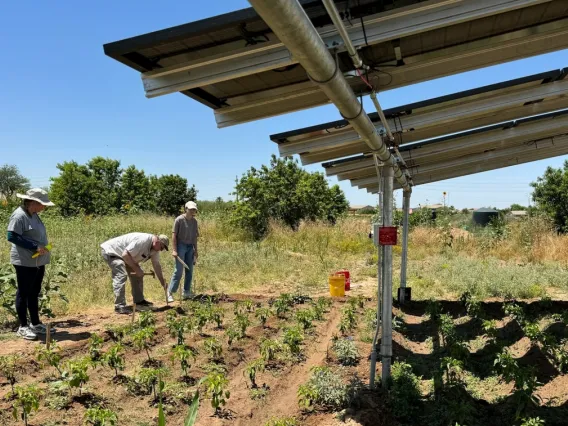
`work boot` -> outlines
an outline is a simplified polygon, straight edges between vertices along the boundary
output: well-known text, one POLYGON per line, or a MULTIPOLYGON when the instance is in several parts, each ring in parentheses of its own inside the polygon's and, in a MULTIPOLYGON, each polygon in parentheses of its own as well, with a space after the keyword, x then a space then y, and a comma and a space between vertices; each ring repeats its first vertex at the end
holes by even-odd
POLYGON ((153 303, 148 301, 144 299, 140 302, 136 303, 137 306, 153 306, 153 303))
POLYGON ((118 306, 116 307, 115 308, 115 313, 120 314, 128 314, 132 313, 132 311, 130 307, 124 306, 118 306))

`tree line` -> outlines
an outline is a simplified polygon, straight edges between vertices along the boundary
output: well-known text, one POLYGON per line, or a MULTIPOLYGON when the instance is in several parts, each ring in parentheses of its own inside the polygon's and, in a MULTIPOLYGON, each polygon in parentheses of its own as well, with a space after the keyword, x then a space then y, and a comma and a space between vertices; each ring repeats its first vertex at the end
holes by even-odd
MULTIPOLYGON (((264 165, 259 169, 252 167, 237 180, 234 192, 235 202, 224 202, 220 197, 213 201, 201 201, 199 206, 208 211, 226 213, 225 217, 235 225, 245 229, 258 239, 266 235, 271 220, 278 220, 294 229, 304 220, 313 221, 322 220, 334 223, 347 212, 349 206, 344 194, 337 184, 330 187, 322 172, 310 173, 300 167, 297 161, 288 158, 280 159, 273 155, 268 165, 264 165)), ((73 161, 58 164, 59 175, 52 178, 49 189, 50 197, 56 205, 56 211, 63 216, 88 215, 105 215, 123 213, 151 212, 166 215, 176 215, 188 200, 197 201, 197 190, 194 185, 189 186, 186 179, 178 175, 151 176, 132 165, 122 169, 120 161, 96 156, 84 165, 73 161)), ((29 188, 29 181, 21 175, 15 166, 5 166, 0 169, 0 192, 10 199, 17 190, 23 191, 29 188), (8 173, 2 174, 4 167, 8 173)))

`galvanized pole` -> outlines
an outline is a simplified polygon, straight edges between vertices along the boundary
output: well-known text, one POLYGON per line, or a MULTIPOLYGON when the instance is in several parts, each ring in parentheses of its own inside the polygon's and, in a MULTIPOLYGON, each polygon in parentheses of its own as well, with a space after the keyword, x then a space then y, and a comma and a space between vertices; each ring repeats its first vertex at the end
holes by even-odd
MULTIPOLYGON (((383 388, 387 388, 391 370, 392 346, 392 246, 390 245, 383 246, 384 259, 382 311, 382 332, 381 345, 382 367, 382 384, 383 388)), ((386 166, 383 170, 384 181, 383 190, 384 216, 383 219, 383 226, 388 227, 392 226, 393 222, 393 169, 386 166)))
POLYGON ((401 266, 400 277, 400 282, 399 303, 404 305, 405 301, 405 292, 407 281, 407 270, 408 248, 409 219, 410 199, 411 191, 404 191, 403 196, 403 218, 402 241, 401 266))
MULTIPOLYGON (((375 387, 376 363, 378 354, 377 350, 379 334, 381 326, 381 310, 383 274, 384 269, 383 260, 384 257, 383 246, 377 244, 377 282, 377 307, 376 316, 377 322, 372 344, 372 349, 370 359, 370 372, 369 387, 373 390, 375 387)), ((375 161, 377 176, 379 182, 378 201, 377 222, 374 226, 374 237, 375 241, 378 241, 379 228, 383 223, 384 205, 382 196, 383 186, 383 180, 379 165, 376 156, 375 161)))
POLYGON ((400 168, 397 160, 383 140, 349 84, 345 78, 338 64, 323 41, 302 7, 297 0, 248 0, 255 10, 305 70, 312 81, 318 85, 362 139, 386 166, 394 168, 394 175, 402 188, 408 189, 412 184, 400 168))

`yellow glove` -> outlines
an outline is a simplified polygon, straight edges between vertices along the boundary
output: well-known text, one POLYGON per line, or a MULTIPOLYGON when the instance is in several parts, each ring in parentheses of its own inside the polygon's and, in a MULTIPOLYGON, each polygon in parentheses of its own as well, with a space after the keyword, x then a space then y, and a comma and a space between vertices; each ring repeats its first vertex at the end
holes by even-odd
MULTIPOLYGON (((52 246, 50 243, 48 244, 44 247, 47 251, 51 251, 52 247, 52 246)), ((40 255, 39 252, 37 252, 31 256, 33 257, 31 258, 36 258, 40 255)))

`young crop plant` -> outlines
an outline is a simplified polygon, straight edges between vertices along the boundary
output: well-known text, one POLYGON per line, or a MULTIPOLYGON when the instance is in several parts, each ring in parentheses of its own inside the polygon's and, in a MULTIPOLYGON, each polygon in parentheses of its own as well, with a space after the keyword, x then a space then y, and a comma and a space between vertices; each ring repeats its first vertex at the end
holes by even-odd
POLYGON ((264 371, 265 363, 263 358, 259 358, 248 363, 244 370, 243 375, 248 378, 251 383, 251 387, 254 389, 258 387, 256 381, 256 374, 264 371))
POLYGON ((318 321, 322 321, 324 319, 325 309, 323 306, 317 303, 312 303, 312 306, 311 311, 313 312, 313 316, 314 320, 318 321))
POLYGON ((113 411, 109 409, 105 409, 100 407, 91 407, 85 412, 84 419, 85 424, 95 426, 118 426, 118 419, 117 414, 113 411))
POLYGON ((102 362, 110 368, 114 369, 115 373, 115 380, 118 376, 120 371, 124 370, 125 362, 123 352, 123 348, 121 344, 117 343, 109 348, 109 350, 103 355, 102 362))
POLYGON ((11 387, 11 391, 14 392, 14 386, 17 381, 16 374, 19 369, 18 363, 19 357, 18 355, 10 355, 8 356, 0 356, 0 372, 2 376, 6 378, 11 387))
POLYGON ((299 355, 301 352, 301 348, 300 346, 304 339, 304 336, 302 331, 298 326, 293 327, 285 328, 283 335, 283 342, 288 348, 293 355, 299 355))
POLYGON ((32 411, 38 411, 41 392, 35 385, 30 385, 25 387, 16 386, 13 393, 14 401, 12 412, 13 417, 16 421, 20 417, 26 426, 28 425, 28 421, 32 411))
POLYGON ((149 361, 153 360, 152 359, 150 354, 150 350, 152 342, 153 337, 155 333, 155 329, 151 327, 147 327, 139 330, 132 336, 134 347, 139 350, 145 350, 149 361))
POLYGON ((205 385, 205 392, 208 398, 211 399, 211 404, 215 411, 215 415, 218 416, 221 414, 222 406, 226 405, 226 400, 230 398, 230 392, 226 388, 229 383, 225 373, 212 370, 200 381, 200 385, 205 385))
POLYGON ((426 309, 426 313, 429 317, 431 321, 436 322, 439 320, 441 313, 441 307, 439 302, 433 299, 430 299, 427 304, 426 309))
POLYGON ((103 354, 102 351, 102 346, 104 342, 103 338, 97 334, 93 333, 90 338, 89 343, 89 356, 92 363, 95 364, 100 362, 103 354))
POLYGON ((321 307, 324 311, 324 312, 328 312, 331 307, 333 303, 331 299, 322 296, 317 299, 316 304, 321 307))
POLYGON ((495 343, 497 338, 497 324, 496 320, 483 320, 482 324, 482 328, 491 343, 495 343))
POLYGON ((344 338, 334 338, 333 341, 332 348, 340 364, 347 366, 356 365, 359 359, 359 355, 358 350, 355 344, 352 340, 344 338))
POLYGON ((157 388, 159 384, 160 378, 167 372, 162 368, 142 368, 138 374, 136 381, 144 389, 146 393, 152 393, 154 397, 154 401, 158 399, 157 388))
POLYGON ((181 344, 177 345, 173 348, 172 360, 179 360, 181 365, 182 370, 184 374, 184 376, 188 377, 188 371, 191 367, 190 360, 195 360, 196 357, 194 352, 188 347, 185 345, 181 344))
POLYGON ((235 322, 241 330, 243 337, 246 335, 246 330, 250 324, 250 320, 248 316, 248 314, 237 314, 235 318, 235 322))
POLYGON ((510 316, 514 319, 521 325, 526 321, 526 316, 524 311, 522 307, 517 304, 513 302, 509 302, 504 304, 504 311, 506 315, 510 316))
POLYGON ((115 342, 117 342, 121 343, 123 340, 125 336, 129 334, 132 328, 130 325, 117 325, 115 326, 108 326, 105 331, 115 342))
POLYGON ((73 388, 78 388, 80 397, 82 393, 82 389, 83 385, 87 383, 89 379, 87 372, 90 364, 90 359, 87 357, 81 359, 73 361, 68 361, 63 372, 62 377, 69 387, 70 393, 73 388))
POLYGON ((210 320, 216 324, 216 329, 221 329, 222 327, 224 315, 224 310, 222 307, 218 306, 212 306, 211 311, 210 320))
POLYGON ((279 418, 273 418, 268 421, 264 426, 299 426, 299 424, 294 417, 281 417, 279 418))
POLYGON ((266 362, 271 361, 275 359, 277 354, 282 350, 282 346, 280 342, 276 340, 271 339, 263 338, 260 343, 260 347, 259 348, 262 359, 266 362))
POLYGON ((452 318, 447 314, 442 314, 439 318, 439 330, 442 336, 442 340, 444 345, 448 345, 455 341, 457 337, 454 323, 452 318))
POLYGON ((265 307, 262 307, 257 309, 255 313, 255 317, 259 320, 263 328, 267 327, 266 326, 266 323, 268 319, 271 315, 272 314, 269 308, 265 307))
POLYGON ((222 351, 222 346, 218 339, 214 337, 205 339, 204 344, 204 348, 209 357, 210 361, 217 361, 221 359, 222 351))
POLYGON ((199 307, 194 313, 194 320, 199 334, 203 336, 203 329, 210 320, 211 316, 210 308, 207 304, 199 307))
POLYGON ((441 361, 441 368, 446 378, 446 383, 451 386, 455 386, 462 383, 462 379, 464 368, 463 362, 457 359, 449 357, 444 357, 441 361))
POLYGON ((545 424, 546 424, 544 420, 539 418, 540 417, 533 417, 529 418, 523 418, 521 422, 521 426, 545 426, 545 424))
POLYGON ((244 337, 241 327, 240 328, 238 324, 232 324, 232 325, 228 327, 225 331, 228 341, 228 345, 231 346, 234 341, 238 341, 244 337))
POLYGON ((60 376, 62 375, 62 372, 60 364, 61 359, 60 350, 59 346, 53 341, 49 349, 45 346, 41 346, 41 345, 36 348, 37 359, 40 364, 44 365, 46 364, 56 369, 60 376))
POLYGON ((364 311, 364 316, 366 329, 370 331, 374 331, 376 328, 378 323, 377 316, 377 311, 378 310, 369 308, 364 311))
POLYGON ((156 324, 156 318, 155 314, 151 311, 142 311, 139 316, 138 323, 139 328, 147 328, 154 327, 156 324))
POLYGON ((413 373, 411 365, 403 362, 394 362, 392 368, 390 390, 388 398, 388 403, 396 417, 405 424, 414 424, 415 418, 420 406, 421 396, 419 384, 421 379, 413 373))
POLYGON ((344 335, 355 328, 357 324, 356 312, 352 305, 348 305, 343 308, 342 312, 342 316, 340 321, 339 328, 340 332, 344 335))
POLYGON ((185 339, 184 335, 186 331, 189 331, 191 327, 190 320, 186 317, 178 317, 175 311, 170 311, 167 316, 166 323, 171 336, 177 338, 177 345, 182 345, 185 343, 185 339))
POLYGON ((298 392, 298 402, 301 408, 306 411, 310 411, 318 407, 328 411, 340 410, 348 406, 351 398, 349 385, 344 384, 340 376, 332 371, 327 367, 314 367, 310 378, 306 384, 300 386, 298 392))
POLYGON ((249 313, 253 313, 255 310, 255 306, 254 302, 250 299, 247 299, 243 301, 243 305, 246 312, 249 313))
POLYGON ((314 319, 314 315, 312 310, 310 309, 302 309, 304 310, 300 310, 296 311, 295 316, 297 323, 301 326, 304 331, 314 326, 312 322, 314 319))
POLYGON ((280 297, 275 300, 273 304, 276 314, 278 318, 285 318, 286 314, 290 310, 290 306, 288 302, 280 297))

